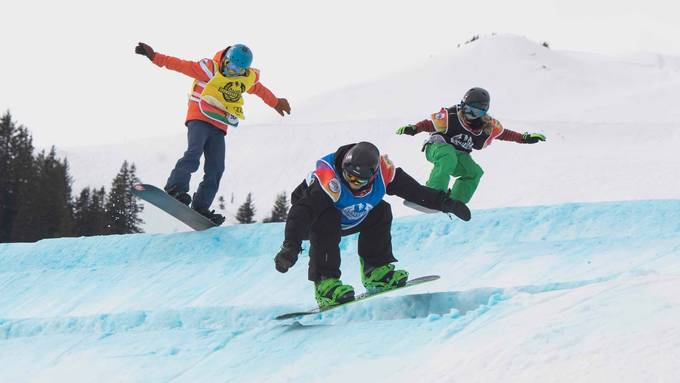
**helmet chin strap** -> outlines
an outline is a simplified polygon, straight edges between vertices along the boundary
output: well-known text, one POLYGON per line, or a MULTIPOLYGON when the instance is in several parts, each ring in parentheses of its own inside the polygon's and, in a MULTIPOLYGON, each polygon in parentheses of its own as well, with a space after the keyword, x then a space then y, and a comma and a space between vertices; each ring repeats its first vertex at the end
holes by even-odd
POLYGON ((227 46, 222 52, 219 63, 220 63, 220 72, 223 72, 223 68, 225 64, 225 58, 229 50, 230 48, 231 50, 231 46, 227 46))

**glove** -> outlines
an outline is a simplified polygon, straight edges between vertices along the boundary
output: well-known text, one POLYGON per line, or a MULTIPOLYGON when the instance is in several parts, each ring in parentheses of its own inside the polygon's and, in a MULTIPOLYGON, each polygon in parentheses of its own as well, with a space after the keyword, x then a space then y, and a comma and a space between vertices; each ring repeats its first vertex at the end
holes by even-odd
POLYGON ((447 213, 451 213, 455 215, 459 218, 464 221, 469 221, 471 218, 471 214, 469 208, 463 202, 446 197, 443 201, 441 211, 447 213))
POLYGON ((300 242, 288 240, 285 240, 282 245, 281 249, 278 253, 275 258, 275 267, 278 272, 284 273, 296 263, 298 256, 301 251, 301 246, 300 242))
POLYGON ((279 98, 276 105, 275 104, 274 109, 282 116, 284 116, 284 112, 285 112, 290 115, 291 108, 288 102, 285 98, 279 98))
POLYGON ((135 53, 138 54, 146 56, 149 60, 153 61, 155 54, 154 50, 148 45, 144 43, 140 42, 139 42, 137 46, 135 48, 135 53))
POLYGON ((406 134, 412 136, 418 133, 415 125, 413 125, 409 124, 401 127, 396 130, 396 134, 399 135, 406 134))
POLYGON ((530 133, 526 132, 522 134, 522 137, 523 143, 532 144, 536 143, 540 141, 545 141, 546 137, 542 134, 538 133, 530 133))

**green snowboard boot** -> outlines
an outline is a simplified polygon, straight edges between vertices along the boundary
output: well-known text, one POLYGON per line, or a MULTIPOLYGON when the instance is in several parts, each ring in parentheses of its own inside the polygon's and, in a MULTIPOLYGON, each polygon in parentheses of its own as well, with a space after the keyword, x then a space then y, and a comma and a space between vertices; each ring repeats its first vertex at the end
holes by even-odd
POLYGON ((405 270, 395 270, 395 266, 393 264, 389 264, 364 270, 364 263, 361 259, 361 274, 362 282, 368 292, 375 293, 393 289, 395 288, 404 286, 408 279, 408 272, 405 270))
POLYGON ((354 300, 354 288, 350 285, 344 285, 338 278, 327 278, 315 283, 315 294, 316 300, 320 308, 323 308, 336 305, 354 300))

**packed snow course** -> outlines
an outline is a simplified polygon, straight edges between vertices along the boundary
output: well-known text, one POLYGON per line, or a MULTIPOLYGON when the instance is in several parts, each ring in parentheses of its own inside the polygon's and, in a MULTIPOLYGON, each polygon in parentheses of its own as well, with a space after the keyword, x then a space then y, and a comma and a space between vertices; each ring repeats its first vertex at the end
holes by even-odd
MULTIPOLYGON (((0 382, 452 382, 621 382, 675 382, 680 361, 680 200, 634 201, 474 210, 472 222, 464 223, 441 214, 400 217, 393 222, 394 254, 413 277, 439 273, 441 280, 297 320, 276 321, 274 316, 314 306, 312 284, 306 280, 307 252, 286 275, 274 271, 273 259, 282 239, 283 224, 257 224, 215 228, 202 232, 127 235, 45 240, 33 244, 0 244, 0 382)), ((342 239, 343 280, 364 291, 359 280, 356 235, 342 239)))

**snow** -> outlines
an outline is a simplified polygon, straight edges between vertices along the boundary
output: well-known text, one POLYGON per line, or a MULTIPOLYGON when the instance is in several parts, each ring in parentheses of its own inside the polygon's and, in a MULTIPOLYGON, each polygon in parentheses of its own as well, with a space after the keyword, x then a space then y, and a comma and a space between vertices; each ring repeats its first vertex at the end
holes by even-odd
MULTIPOLYGON (((0 355, 0 381, 90 382, 95 381, 195 382, 228 381, 261 382, 474 381, 534 381, 571 382, 575 381, 672 382, 680 359, 680 261, 680 200, 657 200, 474 210, 472 222, 452 221, 444 215, 421 215, 396 219, 392 228, 395 255, 412 276, 440 273, 440 280, 299 320, 275 321, 275 315, 313 307, 313 284, 306 280, 306 252, 288 274, 275 273, 272 260, 282 239, 282 224, 237 225, 189 233, 128 235, 45 240, 32 244, 0 244, 0 355)), ((361 290, 355 236, 343 238, 343 280, 361 290)))
MULTIPOLYGON (((470 207, 477 208, 620 200, 680 198, 680 182, 672 176, 680 173, 680 165, 675 150, 680 140, 680 110, 676 106, 680 96, 680 58, 660 55, 610 56, 548 49, 519 35, 489 36, 452 50, 450 54, 429 59, 408 71, 353 85, 302 101, 291 100, 293 114, 282 118, 270 110, 271 119, 248 119, 227 135, 226 170, 218 193, 227 199, 226 214, 230 223, 248 192, 252 192, 259 221, 269 214, 277 194, 283 191, 291 192, 313 168, 316 160, 345 144, 362 140, 372 141, 398 165, 418 180, 425 181, 431 168, 420 149, 425 136, 397 136, 394 132, 400 126, 424 119, 444 106, 456 104, 469 87, 482 86, 491 92, 491 114, 513 131, 543 132, 549 138, 546 143, 526 145, 497 141, 485 150, 473 153, 473 157, 486 171, 470 207)), ((108 186, 124 160, 135 161, 141 181, 163 186, 172 168, 185 149, 186 139, 181 119, 174 127, 168 127, 169 136, 140 140, 128 137, 125 143, 88 148, 66 148, 62 153, 68 157, 76 183, 75 190, 88 186, 108 186)), ((191 230, 185 225, 168 220, 164 213, 147 204, 144 230, 155 233, 191 230)), ((395 199, 388 199, 395 208, 395 217, 416 213, 395 199)), ((203 177, 200 169, 192 178, 192 192, 203 177)), ((259 106, 261 100, 251 97, 246 100, 246 108, 259 106)), ((177 90, 177 97, 185 97, 183 88, 177 90)))
MULTIPOLYGON (((396 137, 394 129, 456 102, 468 87, 485 86, 492 94, 492 114, 511 130, 544 132, 549 141, 532 146, 501 142, 473 155, 486 172, 471 204, 473 219, 466 223, 440 214, 423 215, 404 207, 399 199, 389 198, 396 216, 392 229, 394 254, 413 277, 439 273, 439 280, 298 320, 275 321, 277 315, 313 307, 313 284, 307 280, 307 253, 286 275, 274 271, 273 259, 283 238, 283 224, 232 225, 194 233, 146 204, 147 234, 41 240, 36 243, 0 244, 0 382, 371 382, 496 382, 676 382, 680 355, 680 165, 675 149, 680 141, 677 103, 680 99, 680 58, 651 54, 612 56, 550 50, 519 36, 497 34, 420 63, 410 71, 352 85, 293 105, 293 115, 284 119, 247 121, 227 136, 227 167, 220 194, 236 200, 226 207, 232 214, 251 190, 261 217, 267 214, 277 193, 295 188, 320 157, 351 141, 371 140, 416 179, 425 180, 430 168, 419 148, 425 137, 396 137)), ((178 120, 177 134, 152 140, 127 139, 126 144, 64 149, 78 187, 108 185, 124 159, 135 161, 142 181, 161 185, 186 143, 178 120)), ((341 241, 343 281, 362 291, 355 235, 341 241)))

